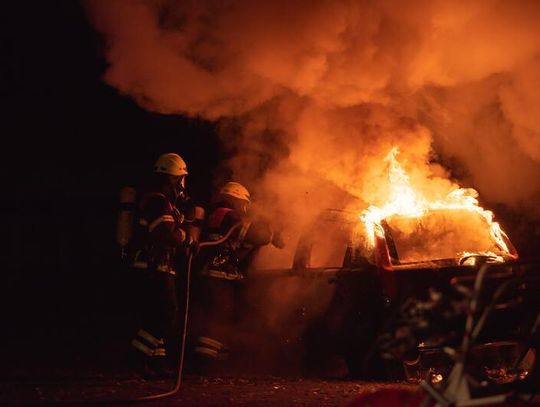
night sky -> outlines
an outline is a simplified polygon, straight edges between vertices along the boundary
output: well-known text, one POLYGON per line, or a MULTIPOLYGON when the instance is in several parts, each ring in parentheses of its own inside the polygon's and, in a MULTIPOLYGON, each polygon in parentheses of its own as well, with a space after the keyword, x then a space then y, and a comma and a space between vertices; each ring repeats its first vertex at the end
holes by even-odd
POLYGON ((97 331, 108 323, 114 324, 115 306, 124 301, 128 283, 115 267, 115 226, 118 191, 122 185, 139 183, 150 172, 155 158, 163 152, 178 152, 189 164, 188 189, 193 198, 203 204, 208 201, 216 165, 223 156, 212 123, 178 116, 168 116, 147 112, 100 80, 106 66, 101 50, 101 39, 89 25, 82 9, 77 1, 32 2, 18 1, 2 9, 2 97, 3 181, 2 216, 7 236, 0 305, 4 336, 11 348, 8 357, 15 364, 50 351, 71 348, 71 355, 80 353, 78 338, 103 337, 97 331))

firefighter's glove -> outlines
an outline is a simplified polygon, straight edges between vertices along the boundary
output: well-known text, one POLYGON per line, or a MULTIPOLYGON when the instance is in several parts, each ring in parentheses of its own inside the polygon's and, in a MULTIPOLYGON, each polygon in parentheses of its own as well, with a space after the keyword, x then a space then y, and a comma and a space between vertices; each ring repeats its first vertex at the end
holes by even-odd
POLYGON ((182 245, 185 241, 186 243, 186 232, 180 228, 177 228, 174 232, 174 234, 177 246, 178 245, 182 245))
POLYGON ((188 222, 192 222, 195 218, 195 208, 196 206, 194 202, 191 198, 187 197, 183 198, 176 201, 176 207, 184 216, 186 221, 188 222))

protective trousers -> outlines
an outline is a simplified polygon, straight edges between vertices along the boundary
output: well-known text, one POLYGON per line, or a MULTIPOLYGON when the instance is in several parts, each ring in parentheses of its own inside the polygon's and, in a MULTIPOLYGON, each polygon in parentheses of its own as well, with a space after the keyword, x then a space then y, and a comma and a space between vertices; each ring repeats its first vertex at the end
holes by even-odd
POLYGON ((227 358, 229 353, 229 347, 227 343, 233 335, 232 332, 235 328, 235 323, 237 319, 237 307, 239 283, 235 281, 211 277, 206 277, 203 283, 205 296, 202 306, 203 316, 202 326, 197 341, 195 352, 200 355, 212 359, 218 360, 227 358))
POLYGON ((174 356, 178 351, 178 304, 176 286, 176 276, 165 272, 147 270, 142 272, 139 300, 141 320, 140 328, 132 342, 134 347, 148 357, 150 362, 163 363, 168 355, 174 356))

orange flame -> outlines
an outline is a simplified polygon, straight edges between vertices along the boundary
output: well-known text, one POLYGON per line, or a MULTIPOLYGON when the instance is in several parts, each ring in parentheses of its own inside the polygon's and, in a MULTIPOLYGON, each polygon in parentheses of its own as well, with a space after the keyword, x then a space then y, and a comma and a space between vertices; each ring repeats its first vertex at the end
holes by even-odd
MULTIPOLYGON (((373 247, 375 243, 375 236, 382 233, 381 221, 395 215, 411 218, 420 218, 430 211, 443 209, 452 210, 463 210, 477 213, 486 221, 490 228, 490 235, 502 252, 509 255, 510 251, 503 237, 504 233, 498 223, 493 221, 493 213, 480 207, 477 198, 478 194, 476 190, 469 188, 458 188, 453 190, 442 199, 433 201, 428 200, 412 187, 409 176, 396 158, 400 151, 394 146, 384 159, 389 165, 388 179, 390 187, 389 199, 382 207, 370 206, 360 214, 360 218, 364 224, 367 232, 368 243, 373 247)), ((502 261, 502 257, 490 252, 480 254, 490 255, 497 261, 502 261)), ((475 253, 464 252, 455 254, 461 256, 467 256, 475 253)))

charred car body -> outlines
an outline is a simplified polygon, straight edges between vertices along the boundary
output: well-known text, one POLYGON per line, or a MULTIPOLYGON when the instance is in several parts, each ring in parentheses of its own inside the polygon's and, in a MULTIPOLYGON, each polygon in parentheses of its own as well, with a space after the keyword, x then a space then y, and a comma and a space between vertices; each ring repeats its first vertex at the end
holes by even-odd
MULTIPOLYGON (((388 377, 388 363, 382 363, 380 350, 410 364, 419 363, 418 352, 423 348, 432 348, 442 343, 440 335, 451 334, 458 336, 463 324, 463 315, 457 316, 436 327, 437 343, 430 343, 423 335, 415 335, 403 328, 402 309, 418 303, 426 304, 438 295, 447 295, 453 289, 452 282, 457 278, 473 277, 482 263, 496 263, 506 268, 518 258, 517 252, 504 232, 499 228, 495 228, 478 212, 462 209, 439 209, 429 211, 418 217, 396 215, 383 219, 373 228, 365 228, 356 212, 340 210, 325 210, 299 238, 289 275, 309 279, 326 279, 333 287, 332 297, 323 316, 310 324, 303 338, 306 348, 306 363, 312 372, 321 363, 331 365, 336 357, 346 361, 350 375, 368 378, 388 377), (394 321, 401 318, 401 326, 394 321), (395 329, 401 329, 396 338, 395 329)), ((508 325, 515 321, 510 316, 508 325)), ((500 336, 497 340, 509 339, 500 336)))
MULTIPOLYGON (((441 209, 429 212, 420 217, 396 216, 382 220, 373 231, 374 236, 367 236, 358 223, 358 218, 354 213, 327 211, 300 240, 295 259, 293 270, 306 273, 315 257, 316 243, 313 239, 313 230, 323 228, 339 230, 350 239, 345 245, 336 238, 328 239, 327 245, 341 246, 342 265, 335 273, 336 292, 325 317, 328 333, 338 348, 343 350, 343 355, 353 373, 362 375, 377 374, 377 337, 405 303, 414 299, 428 301, 433 292, 445 293, 450 289, 452 278, 474 275, 481 263, 488 262, 506 264, 517 259, 517 252, 504 232, 500 231, 498 238, 492 235, 491 227, 479 214, 470 211, 441 209)), ((338 254, 340 250, 336 247, 325 253, 338 254)), ((339 261, 339 257, 329 260, 334 262, 339 261)))
MULTIPOLYGON (((512 264, 519 258, 516 250, 497 222, 493 221, 493 213, 480 207, 476 190, 461 188, 454 184, 450 188, 431 185, 429 178, 415 180, 416 189, 405 170, 397 160, 398 149, 394 147, 385 158, 388 168, 388 184, 380 187, 387 199, 378 206, 359 207, 352 204, 353 210, 325 210, 299 237, 289 275, 307 278, 328 278, 334 288, 324 315, 309 328, 305 337, 308 364, 338 356, 347 362, 349 373, 356 376, 375 377, 385 374, 380 354, 393 357, 413 365, 418 364, 420 350, 440 347, 463 334, 466 306, 471 289, 460 283, 474 277, 482 264, 497 264, 503 275, 515 273, 512 264)), ((526 330, 527 318, 516 318, 512 310, 505 313, 502 309, 492 330, 487 322, 483 331, 485 341, 511 340, 513 334, 526 330)))

